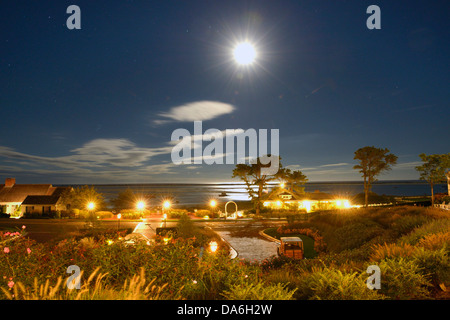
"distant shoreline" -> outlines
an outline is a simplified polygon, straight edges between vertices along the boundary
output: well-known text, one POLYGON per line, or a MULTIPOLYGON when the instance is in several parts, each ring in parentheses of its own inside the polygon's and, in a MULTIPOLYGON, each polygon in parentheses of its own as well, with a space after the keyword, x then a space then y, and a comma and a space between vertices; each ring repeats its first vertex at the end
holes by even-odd
MULTIPOLYGON (((241 186, 246 184, 242 182, 209 182, 201 183, 197 182, 193 183, 182 183, 172 182, 168 183, 158 182, 149 182, 147 183, 93 183, 61 184, 53 184, 56 186, 82 186, 86 185, 95 186, 150 186, 148 185, 157 186, 159 185, 164 186, 208 186, 221 185, 234 186, 232 185, 241 186)), ((380 181, 376 181, 371 185, 401 184, 419 184, 428 185, 428 182, 421 180, 382 180, 380 181)), ((314 184, 322 185, 358 185, 363 184, 363 181, 320 181, 316 182, 312 181, 309 181, 304 184, 306 185, 316 185, 314 184)), ((279 183, 277 182, 268 183, 269 186, 276 185, 279 183)), ((445 185, 448 183, 438 183, 434 185, 445 185)))
MULTIPOLYGON (((208 203, 213 199, 221 203, 229 201, 241 202, 243 205, 249 202, 249 198, 246 185, 240 181, 224 183, 137 183, 127 184, 123 183, 119 184, 86 184, 93 187, 104 196, 105 200, 109 201, 117 197, 120 192, 130 189, 138 193, 154 195, 157 203, 161 202, 165 199, 170 198, 174 205, 178 207, 184 206, 193 207, 203 206, 208 203)), ((408 197, 415 196, 426 197, 431 195, 431 189, 426 181, 419 180, 384 180, 375 182, 372 186, 372 192, 380 196, 401 197, 408 197)), ((303 186, 306 193, 312 193, 318 190, 321 192, 342 197, 340 198, 350 199, 364 192, 363 181, 347 181, 327 182, 324 181, 320 182, 308 182, 303 186)), ((440 193, 447 192, 447 184, 442 183, 434 186, 434 193, 440 193)), ((278 186, 279 182, 269 183, 266 189, 268 191, 273 188, 278 186)), ((67 186, 77 187, 84 186, 83 184, 66 185, 67 186)))

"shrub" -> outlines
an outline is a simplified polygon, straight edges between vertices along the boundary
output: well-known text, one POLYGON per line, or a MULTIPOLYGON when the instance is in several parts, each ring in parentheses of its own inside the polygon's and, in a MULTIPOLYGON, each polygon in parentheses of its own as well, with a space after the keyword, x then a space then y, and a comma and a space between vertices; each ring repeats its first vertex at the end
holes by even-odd
POLYGON ((237 284, 232 286, 222 294, 225 299, 230 300, 291 300, 296 290, 297 289, 291 290, 287 289, 285 285, 279 283, 275 284, 269 284, 262 282, 252 283, 237 284))
POLYGON ((261 262, 261 266, 264 271, 267 271, 281 268, 282 267, 287 264, 291 264, 295 262, 293 259, 285 256, 274 256, 276 255, 264 260, 261 262))
POLYGON ((396 221, 392 223, 391 228, 392 229, 397 232, 401 235, 406 234, 410 232, 414 229, 419 227, 429 221, 428 217, 423 215, 407 215, 397 219, 396 221))
POLYGON ((448 251, 450 248, 450 231, 448 232, 443 232, 435 234, 430 234, 419 240, 418 245, 427 249, 432 250, 436 250, 445 247, 448 251))
POLYGON ((188 211, 184 209, 171 209, 168 213, 168 217, 173 219, 177 219, 188 214, 188 211))
POLYGON ((358 222, 346 225, 336 229, 335 234, 333 238, 327 241, 327 244, 330 251, 340 252, 340 251, 352 249, 359 247, 373 238, 380 236, 383 232, 383 228, 378 224, 372 221, 368 220, 369 221, 358 222))
POLYGON ((430 285, 429 279, 423 274, 423 271, 416 262, 410 259, 400 258, 389 258, 380 262, 379 266, 381 271, 381 287, 380 292, 392 299, 408 300, 411 299, 425 299, 431 297, 428 288, 430 285))
MULTIPOLYGON (((397 242, 403 243, 416 244, 423 238, 429 235, 433 234, 446 233, 450 228, 450 219, 436 219, 426 223, 415 229, 408 234, 401 237, 397 242)), ((432 212, 434 211, 429 211, 432 212)))
POLYGON ((450 195, 435 195, 435 203, 441 204, 444 203, 449 204, 450 202, 450 195))
POLYGON ((110 218, 114 217, 113 216, 112 212, 106 211, 98 211, 97 213, 96 211, 96 216, 100 218, 101 219, 110 218))
POLYGON ((373 251, 370 256, 371 261, 380 261, 388 258, 407 257, 412 256, 416 249, 417 248, 408 244, 396 244, 394 243, 390 244, 386 244, 381 245, 377 245, 373 246, 373 251))
POLYGON ((412 256, 415 263, 422 269, 424 273, 429 276, 433 284, 436 286, 442 283, 450 283, 450 260, 446 251, 444 247, 438 250, 428 250, 424 248, 417 248, 417 249, 412 256))
POLYGON ((365 281, 368 274, 355 272, 351 273, 346 273, 333 268, 328 268, 316 268, 304 277, 299 288, 301 299, 320 300, 377 300, 385 298, 375 290, 368 289, 365 281))
POLYGON ((199 217, 210 216, 211 216, 211 212, 210 210, 202 209, 201 210, 197 210, 195 213, 195 216, 199 217))
POLYGON ((123 219, 139 219, 144 217, 144 211, 128 209, 125 209, 120 211, 121 214, 123 219))

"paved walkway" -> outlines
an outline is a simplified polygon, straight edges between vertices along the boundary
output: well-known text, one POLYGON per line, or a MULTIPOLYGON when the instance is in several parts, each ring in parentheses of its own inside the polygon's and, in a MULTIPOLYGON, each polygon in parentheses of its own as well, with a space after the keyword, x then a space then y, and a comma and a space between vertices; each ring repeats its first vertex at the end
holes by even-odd
MULTIPOLYGON (((244 259, 250 261, 260 262, 277 254, 277 243, 269 240, 259 234, 260 231, 270 227, 276 226, 280 224, 279 222, 257 222, 250 220, 240 220, 236 221, 216 221, 204 222, 206 226, 210 227, 226 241, 229 243, 233 250, 229 253, 232 258, 244 259)), ((154 237, 156 228, 164 226, 161 220, 151 221, 138 223, 134 232, 142 234, 150 239, 154 237)), ((176 225, 176 222, 167 221, 166 227, 172 227, 176 225)))
POLYGON ((238 253, 238 258, 254 262, 260 262, 277 254, 277 243, 269 240, 259 234, 260 231, 270 227, 275 226, 280 223, 268 222, 270 223, 264 222, 264 223, 252 221, 239 221, 235 223, 224 223, 220 224, 216 223, 208 223, 209 226, 233 247, 238 253))

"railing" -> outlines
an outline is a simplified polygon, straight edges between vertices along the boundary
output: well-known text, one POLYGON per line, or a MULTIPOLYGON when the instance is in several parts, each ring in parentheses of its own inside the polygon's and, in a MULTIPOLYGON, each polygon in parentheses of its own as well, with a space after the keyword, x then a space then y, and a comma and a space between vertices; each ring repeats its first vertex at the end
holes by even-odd
POLYGON ((435 204, 434 207, 439 208, 445 210, 450 210, 450 203, 448 204, 442 203, 444 204, 435 204))

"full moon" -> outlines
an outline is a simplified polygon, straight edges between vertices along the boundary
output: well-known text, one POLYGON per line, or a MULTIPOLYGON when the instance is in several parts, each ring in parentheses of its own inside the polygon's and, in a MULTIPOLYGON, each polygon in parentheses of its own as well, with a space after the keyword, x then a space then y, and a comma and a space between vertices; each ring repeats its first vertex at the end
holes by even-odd
POLYGON ((256 57, 256 52, 254 46, 247 42, 245 42, 237 45, 234 50, 234 57, 237 63, 241 65, 248 65, 254 62, 254 61, 256 57))

